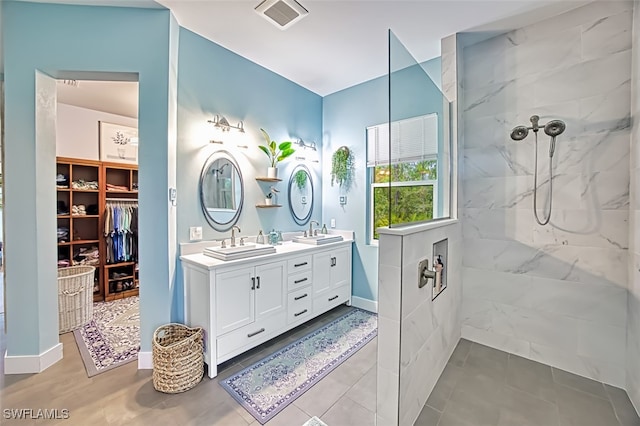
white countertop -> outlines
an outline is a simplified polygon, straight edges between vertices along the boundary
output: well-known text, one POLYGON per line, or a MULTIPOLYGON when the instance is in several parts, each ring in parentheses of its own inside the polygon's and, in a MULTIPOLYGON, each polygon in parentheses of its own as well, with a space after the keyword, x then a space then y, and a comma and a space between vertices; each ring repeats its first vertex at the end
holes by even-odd
POLYGON ((181 261, 198 267, 210 270, 222 267, 235 266, 262 260, 269 261, 295 253, 304 254, 329 248, 352 244, 354 240, 354 236, 352 231, 334 231, 329 234, 338 234, 343 236, 343 241, 341 241, 319 245, 315 245, 285 241, 275 246, 276 252, 272 253, 233 260, 221 260, 202 254, 203 247, 216 246, 220 243, 216 241, 207 241, 195 243, 187 243, 181 244, 181 253, 190 253, 179 256, 181 261))

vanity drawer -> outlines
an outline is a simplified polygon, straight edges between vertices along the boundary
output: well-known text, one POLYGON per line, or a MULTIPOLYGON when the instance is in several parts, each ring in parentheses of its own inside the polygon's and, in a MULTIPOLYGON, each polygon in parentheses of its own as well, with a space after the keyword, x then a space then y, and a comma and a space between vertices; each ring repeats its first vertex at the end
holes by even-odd
POLYGON ((289 291, 297 289, 312 284, 312 271, 311 269, 301 272, 294 274, 290 274, 288 277, 288 289, 289 291))
POLYGON ((288 260, 288 273, 290 274, 299 272, 311 269, 312 263, 312 255, 304 255, 288 260))
POLYGON ((306 319, 312 315, 312 291, 311 286, 307 286, 291 293, 288 295, 287 312, 287 325, 301 320, 306 319))
POLYGON ((228 354, 237 350, 243 348, 243 351, 262 343, 275 335, 280 333, 286 324, 286 312, 282 312, 260 321, 252 323, 218 337, 217 340, 217 358, 221 358, 228 354))
POLYGON ((338 287, 322 293, 316 296, 313 300, 313 310, 315 315, 325 312, 345 302, 349 301, 351 294, 351 285, 343 285, 345 286, 338 287))

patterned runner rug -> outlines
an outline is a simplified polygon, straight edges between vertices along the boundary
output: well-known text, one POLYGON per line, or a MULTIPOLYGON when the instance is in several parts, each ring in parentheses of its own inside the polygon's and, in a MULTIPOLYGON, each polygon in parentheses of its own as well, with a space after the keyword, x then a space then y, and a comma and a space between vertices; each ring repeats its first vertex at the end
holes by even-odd
POLYGON ((220 383, 238 402, 262 424, 269 420, 356 352, 377 335, 377 316, 364 310, 354 309, 337 319, 280 350, 268 356, 220 383))
POLYGON ((93 319, 86 325, 77 329, 73 333, 88 375, 91 377, 137 359, 140 343, 139 297, 129 297, 109 302, 100 302, 94 303, 94 312, 93 319))

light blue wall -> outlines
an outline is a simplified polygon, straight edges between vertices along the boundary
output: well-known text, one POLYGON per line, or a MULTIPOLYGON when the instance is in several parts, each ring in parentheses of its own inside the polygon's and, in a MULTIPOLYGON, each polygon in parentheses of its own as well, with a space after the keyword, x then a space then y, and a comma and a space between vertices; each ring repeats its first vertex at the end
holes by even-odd
MULTIPOLYGON (((353 261, 353 295, 361 298, 377 301, 377 265, 378 247, 367 244, 368 206, 366 159, 366 127, 388 122, 388 80, 385 76, 354 86, 324 97, 323 102, 323 169, 323 195, 325 202, 323 206, 323 221, 329 225, 331 218, 336 218, 336 227, 340 229, 353 229, 356 234, 353 261), (355 154, 355 181, 349 193, 331 184, 331 157, 336 148, 347 145, 355 154), (339 196, 347 194, 347 205, 339 206, 339 196)), ((408 92, 406 102, 397 102, 398 109, 394 113, 394 117, 411 117, 442 109, 442 98, 437 86, 424 78, 424 74, 413 69, 397 73, 406 73, 406 78, 393 79, 403 86, 395 88, 399 92, 408 92)), ((423 64, 424 69, 431 70, 438 76, 440 72, 440 57, 423 64)))
MULTIPOLYGON (((263 141, 259 128, 263 128, 278 142, 297 138, 321 144, 322 118, 322 97, 186 29, 180 29, 178 93, 178 236, 179 242, 189 242, 189 226, 202 226, 204 240, 230 237, 230 232, 217 232, 207 224, 200 207, 198 188, 202 165, 210 154, 219 149, 227 150, 236 158, 242 171, 245 189, 245 201, 238 223, 242 231, 240 235, 256 235, 260 229, 267 230, 274 228, 286 231, 302 229, 292 219, 288 206, 287 188, 290 172, 299 161, 292 157, 279 164, 279 175, 283 180, 276 185, 279 190, 278 202, 283 208, 259 209, 254 206, 263 202, 268 185, 255 180, 255 176, 266 176, 269 158, 257 148, 263 141), (224 145, 210 144, 212 126, 206 123, 217 114, 223 115, 234 125, 242 119, 246 133, 230 132, 224 135, 224 145), (247 149, 236 147, 236 142, 248 145, 247 149)), ((320 178, 320 163, 307 162, 315 185, 315 205, 312 219, 321 220, 322 192, 320 178)), ((182 284, 176 286, 176 296, 173 312, 177 319, 182 318, 182 284)))
POLYGON ((35 126, 35 75, 37 70, 55 77, 78 78, 86 74, 62 73, 68 71, 123 73, 127 76, 138 75, 139 81, 140 187, 140 260, 141 276, 142 350, 150 350, 153 329, 170 319, 171 277, 171 222, 167 199, 170 170, 176 166, 170 163, 168 128, 170 121, 169 94, 171 62, 170 48, 171 16, 167 10, 133 9, 4 2, 2 24, 5 60, 5 217, 6 258, 6 290, 7 346, 9 355, 37 355, 58 343, 55 218, 55 196, 55 151, 43 153, 38 150, 35 126))

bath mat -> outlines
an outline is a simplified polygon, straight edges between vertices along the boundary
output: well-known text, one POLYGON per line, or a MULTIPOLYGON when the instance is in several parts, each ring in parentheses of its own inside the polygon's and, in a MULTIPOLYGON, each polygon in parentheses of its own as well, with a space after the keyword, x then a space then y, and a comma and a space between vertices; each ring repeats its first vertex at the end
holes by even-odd
POLYGON ((304 423, 302 426, 329 426, 321 420, 316 416, 314 416, 304 423))
POLYGON ((262 424, 268 421, 356 352, 377 335, 377 315, 356 308, 319 329, 305 336, 248 367, 220 383, 238 402, 262 424))
POLYGON ((88 375, 91 377, 122 365, 137 359, 140 345, 139 297, 135 296, 108 302, 100 302, 94 303, 94 312, 93 319, 86 325, 77 329, 73 333, 88 375))

